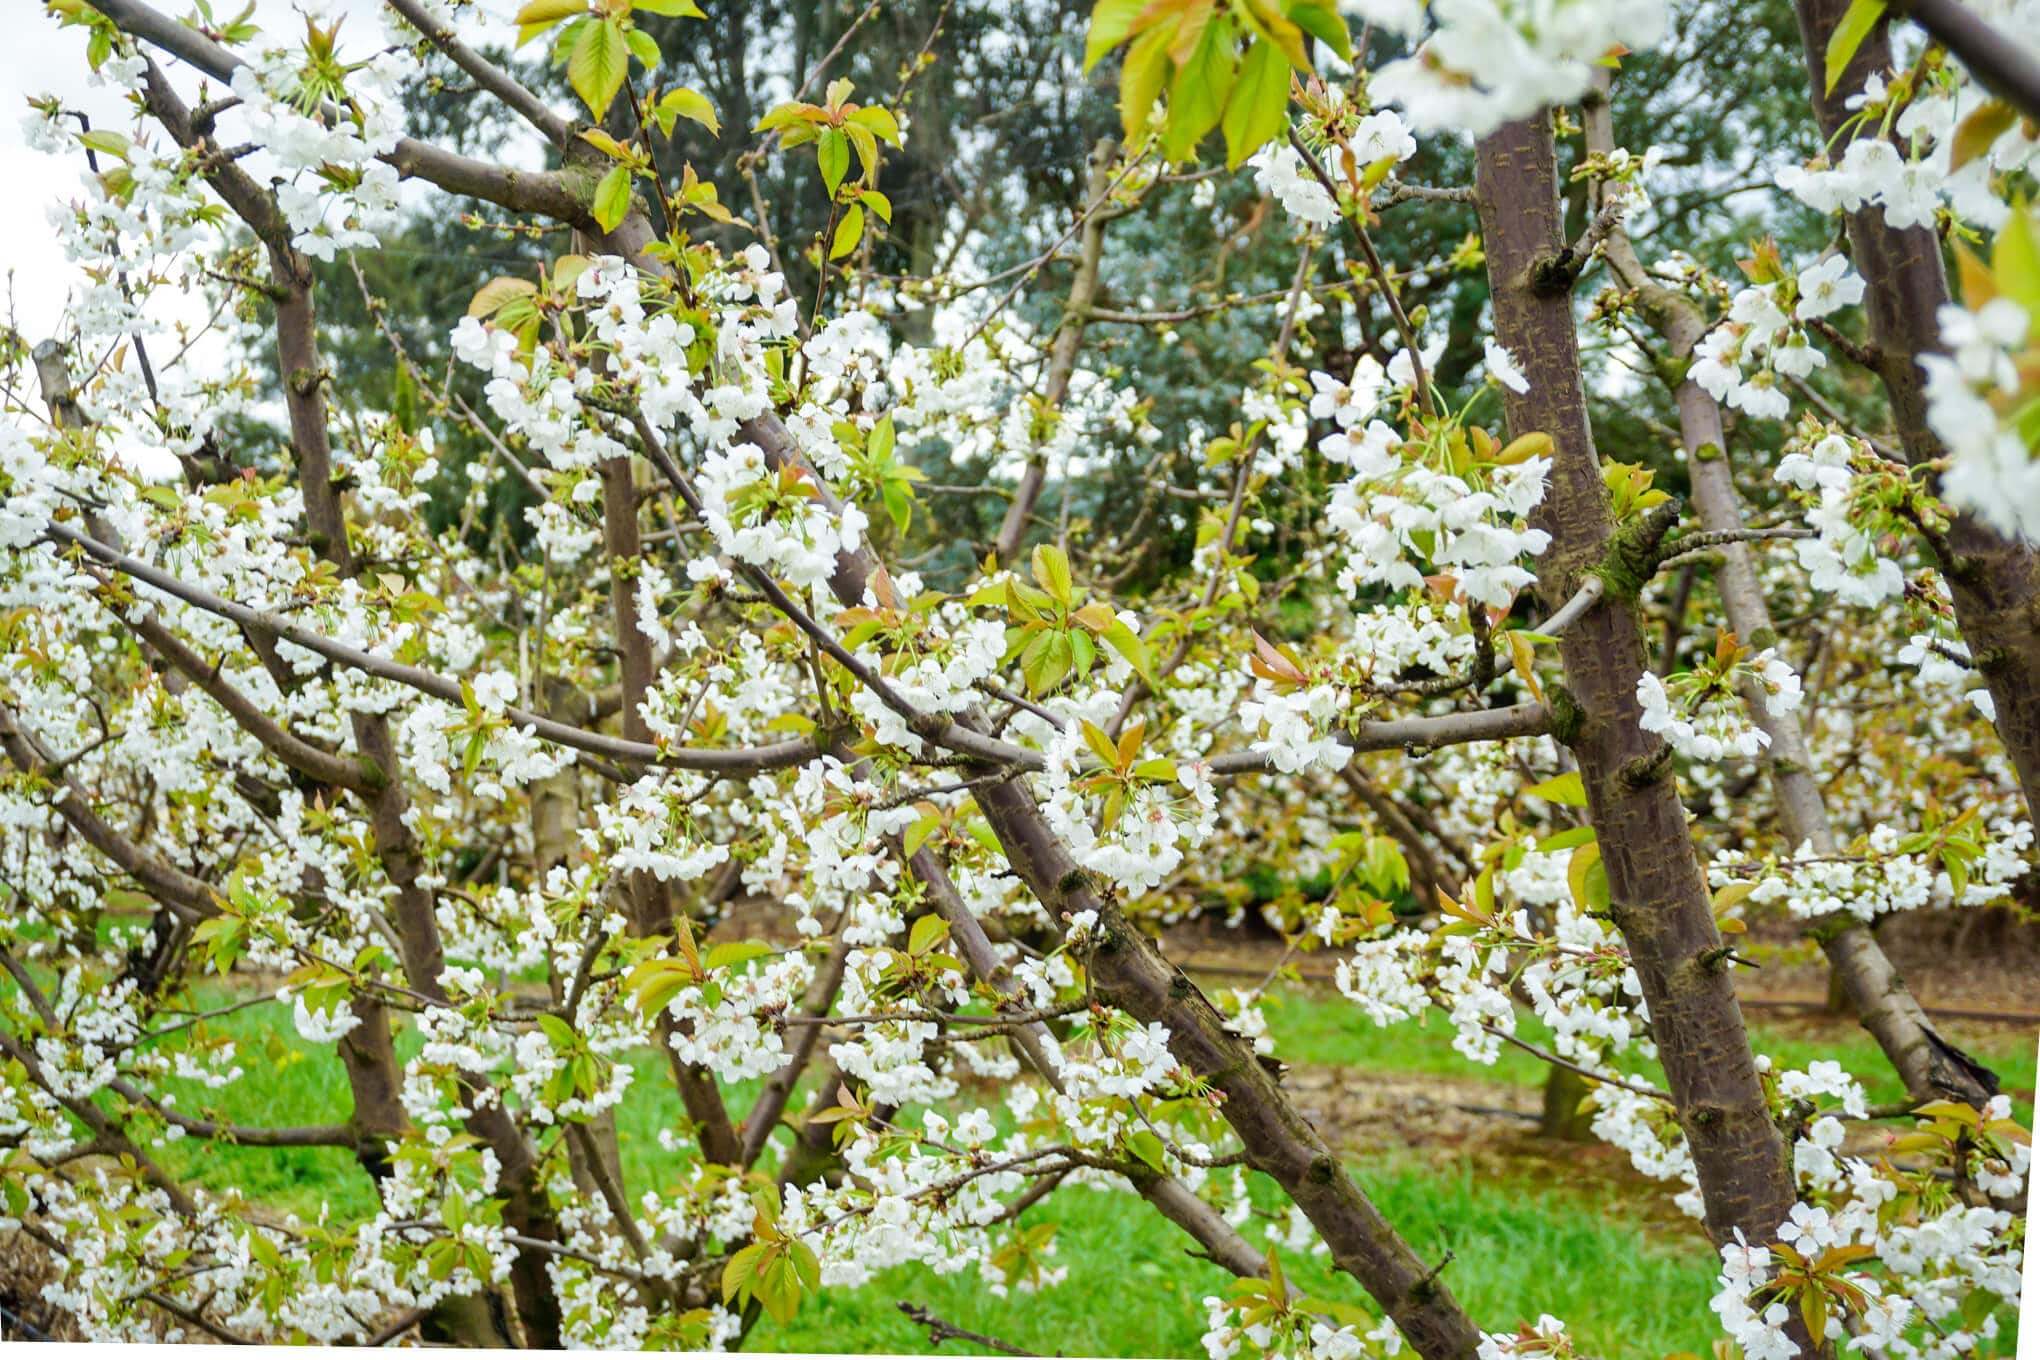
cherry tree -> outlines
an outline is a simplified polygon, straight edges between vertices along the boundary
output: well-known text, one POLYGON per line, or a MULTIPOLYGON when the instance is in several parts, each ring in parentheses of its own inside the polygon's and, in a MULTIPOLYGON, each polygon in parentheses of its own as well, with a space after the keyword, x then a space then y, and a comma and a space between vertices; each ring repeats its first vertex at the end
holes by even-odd
POLYGON ((2032 0, 1804 0, 1798 7, 1821 155, 1775 157, 1776 184, 1835 225, 1833 248, 1803 259, 1761 240, 1742 259, 1649 258, 1651 194, 1673 171, 1614 135, 1624 57, 1666 39, 1658 0, 1098 0, 1083 62, 1116 77, 1122 126, 1092 151, 1075 220, 1044 223, 1029 265, 903 280, 872 264, 893 212, 880 171, 913 137, 914 63, 881 92, 815 71, 756 125, 757 155, 811 165, 827 223, 811 243, 775 239, 762 205, 667 158, 676 125, 720 126, 711 100, 672 81, 646 20, 697 18, 691 0, 530 0, 508 25, 446 0, 386 0, 381 34, 312 14, 296 32, 131 0, 50 0, 47 11, 133 118, 109 128, 37 99, 29 135, 90 173, 53 216, 79 278, 63 334, 6 339, 0 454, 4 931, 0 931, 0 1213, 55 1261, 49 1296, 96 1338, 388 1342, 422 1327, 465 1343, 714 1349, 894 1264, 974 1272, 994 1291, 1077 1287, 1021 1212, 1090 1187, 1137 1196, 1236 1281, 1203 1301, 1209 1355, 1574 1355, 1565 1320, 1474 1317, 1283 1087, 1258 988, 1210 995, 1164 955, 1152 928, 1230 894, 1249 846, 1329 885, 1290 893, 1292 948, 1329 950, 1356 1027, 1441 1016, 1476 1062, 1515 1045, 1584 1080, 1593 1131, 1676 1192, 1719 1250, 1718 1322, 1743 1356, 2009 1354, 2028 1144, 1993 1076, 1936 1032, 1872 930, 1894 912, 1987 906, 2029 872, 2040 752, 2040 473, 2035 473, 2040 221, 2025 201, 2040 119, 2032 0), (1166 432, 1096 342, 1105 327, 1167 328, 1187 312, 1106 299, 1100 266, 1114 222, 1229 175, 1265 196, 1298 260, 1289 289, 1215 304, 1267 340, 1228 431, 1166 432), (365 401, 322 354, 321 290, 350 284, 403 213, 465 213, 550 243, 543 267, 482 285, 436 364, 384 330, 405 403, 365 401), (1910 1095, 1880 1107, 1837 1061, 1794 1068, 1754 1049, 1737 1001, 1751 923, 1783 918, 1814 941, 1910 1095), (179 1179, 162 1150, 177 1141, 349 1150, 378 1204, 362 1221, 257 1215, 179 1179), (237 1125, 188 1095, 262 1080, 209 1019, 272 1001, 345 1072, 352 1115, 338 1126, 237 1125), (1008 507, 964 579, 935 583, 906 562, 940 458, 989 457, 1008 507), (1670 397, 1690 505, 1596 444, 1593 405, 1645 399, 1582 355, 1618 351, 1670 397), (408 135, 406 91, 451 77, 515 115, 542 161, 478 158, 408 135), (650 1051, 681 1105, 655 1182, 626 1178, 615 1128, 650 1051), (1416 273, 1485 279, 1481 363, 1448 383, 1416 273), (1070 489, 1101 465, 1179 466, 1193 486, 1073 525, 1070 489), (1479 237, 1413 271, 1378 249, 1413 213, 1471 204, 1479 237), (1844 667, 1817 687, 1782 612, 1827 613, 1844 667), (1425 144, 1472 147, 1471 183, 1404 177, 1425 144), (1283 1274, 1284 1253, 1326 1255, 1347 1295, 1305 1296, 1283 1274), (1021 310, 1069 247, 1060 323, 1033 327, 1021 310), (1195 539, 1186 558, 1129 584, 1162 525, 1195 539), (1873 399, 1842 410, 1809 379, 1859 369, 1873 399), (1645 625, 1659 611, 1700 645, 1657 649, 1645 625), (768 902, 773 931, 729 928, 738 900, 768 902), (538 51, 564 85, 483 51, 538 51), (426 502, 451 486, 456 525, 435 533, 426 502), (1257 1222, 1253 1189, 1281 1197, 1280 1231, 1257 1222), (487 523, 507 483, 523 523, 487 523))

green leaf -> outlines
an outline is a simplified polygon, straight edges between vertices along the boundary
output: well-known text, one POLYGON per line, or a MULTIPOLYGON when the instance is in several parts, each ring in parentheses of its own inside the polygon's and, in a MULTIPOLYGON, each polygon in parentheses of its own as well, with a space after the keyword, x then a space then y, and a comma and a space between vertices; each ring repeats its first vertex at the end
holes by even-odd
POLYGON ((865 221, 865 210, 859 205, 853 204, 843 213, 833 237, 829 254, 829 259, 836 259, 848 255, 856 249, 863 236, 865 221))
POLYGON ((641 29, 631 28, 624 33, 629 50, 647 70, 655 71, 661 63, 662 56, 655 40, 641 29))
POLYGON ((1075 670, 1080 677, 1088 676, 1096 656, 1096 646, 1090 634, 1081 630, 1074 630, 1067 634, 1072 645, 1075 670))
POLYGON ((785 1252, 780 1252, 764 1272, 765 1277, 758 1295, 774 1319, 783 1325, 790 1322, 797 1313, 801 1295, 801 1287, 794 1265, 785 1252))
POLYGON ((713 106, 705 96, 690 88, 679 88, 668 92, 659 102, 655 111, 661 123, 662 135, 670 137, 674 122, 679 118, 686 118, 703 126, 713 135, 720 136, 720 125, 713 106))
POLYGON ((1060 548, 1049 544, 1040 544, 1033 549, 1032 568, 1035 581, 1059 604, 1067 607, 1071 601, 1073 586, 1067 556, 1060 548))
POLYGON ((906 535, 911 525, 913 498, 902 482, 888 479, 880 488, 880 498, 889 518, 901 535, 906 535))
POLYGON ((941 819, 939 815, 924 816, 903 834, 903 850, 906 858, 911 859, 925 843, 928 837, 941 827, 941 819))
POLYGON ((850 160, 850 147, 848 138, 840 129, 830 128, 821 133, 817 149, 818 164, 827 191, 833 198, 847 173, 850 160))
POLYGON ((1157 687, 1153 674, 1151 654, 1144 641, 1138 637, 1125 622, 1116 620, 1100 634, 1101 639, 1129 663, 1152 692, 1157 687))
POLYGON ((506 276, 496 276, 483 285, 471 299, 466 314, 471 317, 484 318, 494 315, 516 298, 529 297, 536 293, 536 285, 527 280, 506 276))
POLYGON ((1126 1146, 1129 1152, 1158 1173, 1166 1174, 1167 1168, 1164 1145, 1155 1133, 1144 1128, 1135 1130, 1126 1137, 1126 1146))
POLYGON ((1609 905, 1609 888, 1605 868, 1597 845, 1584 845, 1574 850, 1568 863, 1568 882, 1577 905, 1582 912, 1605 912, 1609 905))
POLYGON ((1178 27, 1177 19, 1170 17, 1146 30, 1134 43, 1123 59, 1120 84, 1120 105, 1123 129, 1128 143, 1136 142, 1147 127, 1150 115, 1168 75, 1168 49, 1178 27))
POLYGON ((811 116, 818 115, 819 111, 810 105, 790 102, 773 107, 755 126, 753 132, 767 132, 788 127, 807 120, 811 116))
POLYGON ((2040 321, 2040 238, 2036 238, 2033 214, 2023 202, 2014 204, 2014 212, 1997 234, 1992 250, 1992 272, 1998 295, 2015 301, 2036 321, 2040 321))
POLYGON ((1087 720, 1080 720, 1082 737, 1091 750, 1107 768, 1117 768, 1119 761, 1117 749, 1110 739, 1103 731, 1087 720))
POLYGON ((1536 846, 1540 852, 1551 854, 1596 842, 1597 836, 1595 828, 1590 825, 1572 828, 1558 832, 1539 841, 1536 846))
POLYGON ((537 1017, 537 1024, 557 1050, 575 1047, 576 1036, 573 1029, 562 1017, 553 1014, 542 1012, 537 1017))
POLYGON ((908 954, 918 957, 926 954, 939 942, 947 937, 949 930, 948 923, 940 916, 932 913, 917 919, 909 935, 908 954))
POLYGON ((605 130, 600 128, 588 128, 578 134, 579 139, 601 150, 605 155, 614 160, 629 160, 631 151, 605 130))
POLYGON ((587 0, 531 0, 515 13, 514 21, 520 26, 518 42, 519 46, 563 20, 587 12, 587 0))
POLYGON ((867 184, 875 179, 879 162, 879 153, 876 138, 870 129, 853 120, 844 122, 841 130, 856 151, 861 171, 861 177, 867 184))
POLYGON ((656 958, 640 964, 627 975, 625 985, 635 999, 642 1014, 650 1018, 662 1013, 670 1002, 692 980, 688 968, 681 960, 656 958))
POLYGON ((576 282, 593 264, 592 259, 585 255, 570 253, 559 257, 553 264, 553 283, 557 290, 572 291, 576 282))
POLYGON ((1023 677, 1031 694, 1038 694, 1049 688, 1053 682, 1049 675, 1050 660, 1048 656, 1051 640, 1057 635, 1045 628, 1035 632, 1021 653, 1020 662, 1023 677))
POLYGON ((1536 784, 1524 791, 1528 794, 1551 802, 1573 807, 1585 807, 1587 803, 1582 776, 1577 770, 1536 784))
POLYGON ((1083 69, 1086 74, 1101 59, 1131 35, 1134 22, 1147 7, 1147 0, 1099 0, 1093 10, 1087 38, 1083 69))
POLYGON ((789 1243, 791 1260, 803 1285, 808 1292, 818 1292, 820 1288, 819 1263, 812 1249, 798 1238, 790 1238, 789 1243))
POLYGON ((876 137, 898 147, 901 143, 901 131, 896 117, 887 109, 872 104, 857 109, 847 115, 847 123, 868 131, 876 137))
POLYGON ((1312 69, 1304 31, 1282 14, 1277 0, 1245 0, 1233 7, 1233 13, 1249 32, 1271 42, 1293 67, 1308 72, 1312 69))
POLYGON ((866 189, 859 194, 859 201, 888 225, 892 220, 892 206, 889 197, 876 189, 866 189))
POLYGON ((1235 80, 1234 62, 1235 26, 1227 19, 1215 19, 1207 24, 1188 61, 1178 70, 1171 85, 1166 128, 1163 141, 1165 153, 1174 161, 1187 160, 1204 137, 1218 125, 1235 80))
POLYGON ((769 1249, 768 1244, 755 1242, 735 1253, 725 1267, 721 1282, 723 1298, 726 1304, 740 1293, 748 1294, 752 1292, 754 1276, 760 1260, 769 1249))
POLYGON ((625 79, 629 58, 629 46, 620 22, 611 18, 582 26, 568 63, 568 81, 597 120, 604 116, 625 79))
POLYGON ((129 158, 130 143, 128 138, 116 131, 96 129, 84 133, 79 140, 87 148, 125 160, 129 158))
POLYGON ((1828 1299, 1824 1289, 1809 1284, 1800 1296, 1800 1312, 1809 1337, 1816 1347, 1823 1346, 1828 1318, 1828 1299))
POLYGON ((693 0, 633 0, 631 7, 632 12, 645 12, 667 17, 704 18, 704 13, 693 0))
POLYGON ((1883 16, 1886 8, 1886 0, 1851 0, 1851 4, 1830 36, 1825 53, 1825 92, 1832 93, 1845 70, 1871 31, 1883 16))
POLYGON ((1343 60, 1350 62, 1352 58, 1350 35, 1345 21, 1331 0, 1298 0, 1289 7, 1287 17, 1292 23, 1325 43, 1343 60))
POLYGON ((1289 66, 1277 48, 1265 39, 1254 42, 1242 63, 1222 120, 1229 168, 1235 168, 1280 133, 1285 120, 1289 94, 1289 66))
POLYGON ((1943 866, 1949 877, 1953 896, 1959 902, 1966 890, 1969 882, 1969 872, 1965 863, 1959 858, 1949 857, 1943 860, 1943 866))
MULTIPOLYGON (((247 1233, 246 1242, 250 1253, 259 1264, 272 1271, 283 1270, 283 1260, 276 1247, 259 1229, 252 1229, 247 1233)), ((461 1203, 457 1198, 449 1198, 449 1205, 461 1203)))
POLYGON ((627 165, 612 166, 598 183, 591 206, 597 222, 605 232, 614 230, 629 212, 632 186, 632 173, 627 165))
POLYGON ((709 970, 716 970, 774 953, 772 946, 758 941, 726 941, 713 946, 703 958, 703 967, 709 970))

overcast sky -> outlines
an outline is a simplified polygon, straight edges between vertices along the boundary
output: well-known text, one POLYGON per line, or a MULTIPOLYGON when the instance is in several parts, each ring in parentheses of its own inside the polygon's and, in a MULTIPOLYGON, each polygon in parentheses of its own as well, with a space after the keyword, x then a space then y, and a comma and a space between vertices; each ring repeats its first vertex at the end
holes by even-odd
MULTIPOLYGON (((44 214, 48 203, 77 197, 85 167, 81 161, 48 156, 29 149, 21 133, 29 98, 55 93, 100 124, 125 129, 130 117, 116 91, 92 86, 85 62, 85 30, 60 27, 29 0, 5 0, 8 5, 31 13, 17 14, 0 46, 0 95, 4 95, 4 117, 0 117, 0 183, 9 186, 5 202, 0 204, 0 260, 12 298, 15 324, 31 342, 54 333, 76 275, 53 240, 44 214)), ((320 12, 349 19, 342 31, 342 53, 366 55, 381 38, 380 0, 321 0, 320 12)), ((302 31, 291 0, 256 0, 255 21, 271 34, 284 35, 302 31)), ((485 0, 476 9, 501 19, 507 32, 511 0, 485 0)), ((150 0, 166 12, 189 14, 190 0, 150 0)), ((247 0, 213 0, 216 14, 234 14, 247 0)))

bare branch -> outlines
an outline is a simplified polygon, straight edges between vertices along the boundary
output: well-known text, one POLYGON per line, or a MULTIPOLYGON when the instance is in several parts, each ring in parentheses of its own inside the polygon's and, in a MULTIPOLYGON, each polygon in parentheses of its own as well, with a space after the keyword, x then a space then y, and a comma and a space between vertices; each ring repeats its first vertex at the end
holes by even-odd
MULTIPOLYGON (((1402 748, 1429 748, 1538 735, 1550 731, 1550 715, 1541 703, 1524 703, 1496 709, 1473 710, 1379 722, 1362 722, 1355 730, 1339 733, 1339 740, 1356 752, 1402 748)), ((1212 774, 1223 776, 1268 772, 1274 768, 1266 755, 1252 751, 1222 753, 1210 762, 1212 774)))
POLYGON ((564 148, 571 133, 569 124, 519 81, 463 43, 451 27, 439 24, 418 0, 387 0, 388 5, 420 32, 481 87, 497 97, 544 136, 553 146, 564 148))

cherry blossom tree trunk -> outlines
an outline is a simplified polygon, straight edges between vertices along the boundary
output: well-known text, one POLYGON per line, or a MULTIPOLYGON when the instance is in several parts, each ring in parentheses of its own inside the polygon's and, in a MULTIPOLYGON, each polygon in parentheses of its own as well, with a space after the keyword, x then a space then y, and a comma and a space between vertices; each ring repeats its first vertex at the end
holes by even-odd
POLYGON ((1563 248, 1553 136, 1548 112, 1502 126, 1478 142, 1477 194, 1498 339, 1512 351, 1529 385, 1526 394, 1504 393, 1510 434, 1543 431, 1555 441, 1549 491, 1535 521, 1553 537, 1540 565, 1539 591, 1551 608, 1568 601, 1588 573, 1599 572, 1611 583, 1602 598, 1566 632, 1560 646, 1565 678, 1557 733, 1577 757, 1608 881, 1611 913, 1629 948, 1650 1011, 1653 1032, 1701 1184, 1709 1234, 1719 1244, 1741 1228, 1751 1241, 1768 1241, 1796 1200, 1781 1137, 1768 1112, 1705 882, 1695 858, 1665 747, 1642 730, 1636 689, 1647 656, 1632 597, 1655 566, 1655 540, 1635 522, 1617 531, 1587 420, 1569 278, 1552 285, 1547 265, 1563 248))
MULTIPOLYGON (((2029 545, 2005 538, 1969 514, 1957 514, 1943 540, 1934 544, 1954 602, 1958 624, 1995 705, 1995 727, 2015 769, 2030 813, 2040 816, 2040 559, 2029 545)), ((1866 282, 1865 304, 1878 373, 1889 396, 1893 422, 1908 460, 1916 466, 1945 457, 1946 450, 1926 421, 1925 376, 1918 357, 1941 350, 1938 312, 1950 300, 1940 240, 1926 227, 1897 230, 1886 224, 1882 209, 1873 203, 1848 215, 1848 234, 1856 267, 1866 282)), ((1832 142, 1850 116, 1845 101, 1891 62, 1888 20, 1877 21, 1829 93, 1825 72, 1827 44, 1849 6, 1849 0, 1796 0, 1816 117, 1824 140, 1832 142)))
MULTIPOLYGON (((1832 975, 1865 1028, 1876 1038, 1914 1099, 1923 1102, 1947 1096, 1981 1107, 1995 1090, 1987 1072, 1935 1032, 1920 1005, 1866 923, 1844 913, 1813 924, 1812 932, 1830 963, 1832 975)), ((1810 752, 1796 714, 1773 710, 1761 685, 1750 683, 1741 697, 1771 741, 1764 760, 1781 822, 1792 847, 1809 846, 1816 855, 1831 855, 1838 849, 1810 752)), ((1673 393, 1689 463, 1693 500, 1707 532, 1732 533, 1745 528, 1719 403, 1695 382, 1682 375, 1673 393)), ((1605 256, 1616 279, 1636 294, 1641 314, 1665 340, 1674 360, 1686 360, 1707 329, 1703 315, 1688 297, 1651 279, 1618 225, 1608 236, 1605 256)), ((1752 648, 1773 646, 1777 637, 1748 543, 1723 542, 1715 582, 1731 627, 1752 648)), ((1613 151, 1612 116, 1604 78, 1585 102, 1583 119, 1590 153, 1613 151)))
MULTIPOLYGON (((650 741, 651 734, 640 709, 655 673, 650 642, 638 620, 635 567, 642 558, 637 489, 629 457, 608 459, 601 465, 604 547, 609 559, 612 611, 620 659, 623 734, 629 740, 650 741)), ((674 1021, 661 1012, 654 1028, 706 1160, 725 1165, 740 1165, 743 1149, 713 1078, 682 1061, 672 1045, 674 1021)), ((642 937, 668 933, 676 927, 671 887, 648 872, 638 871, 629 877, 630 918, 634 932, 642 937)))
MULTIPOLYGON (((228 159, 208 176, 221 197, 266 246, 276 312, 277 368, 308 536, 315 552, 345 577, 356 569, 339 488, 335 485, 324 388, 327 378, 319 353, 310 262, 290 245, 290 232, 270 194, 228 159)), ((432 895, 420 884, 420 857, 406 816, 408 801, 389 725, 382 715, 356 712, 351 720, 378 858, 393 891, 393 918, 407 983, 422 996, 443 1003, 443 953, 432 895)), ((500 1104, 477 1107, 469 1117, 469 1128, 496 1153, 506 1194, 504 1221, 523 1237, 548 1242, 557 1239, 557 1227, 534 1152, 500 1104)), ((542 1251, 520 1248, 510 1279, 526 1344, 543 1347, 558 1345, 560 1318, 542 1251)), ((150 112, 185 147, 211 147, 160 69, 151 67, 147 84, 150 112)))

